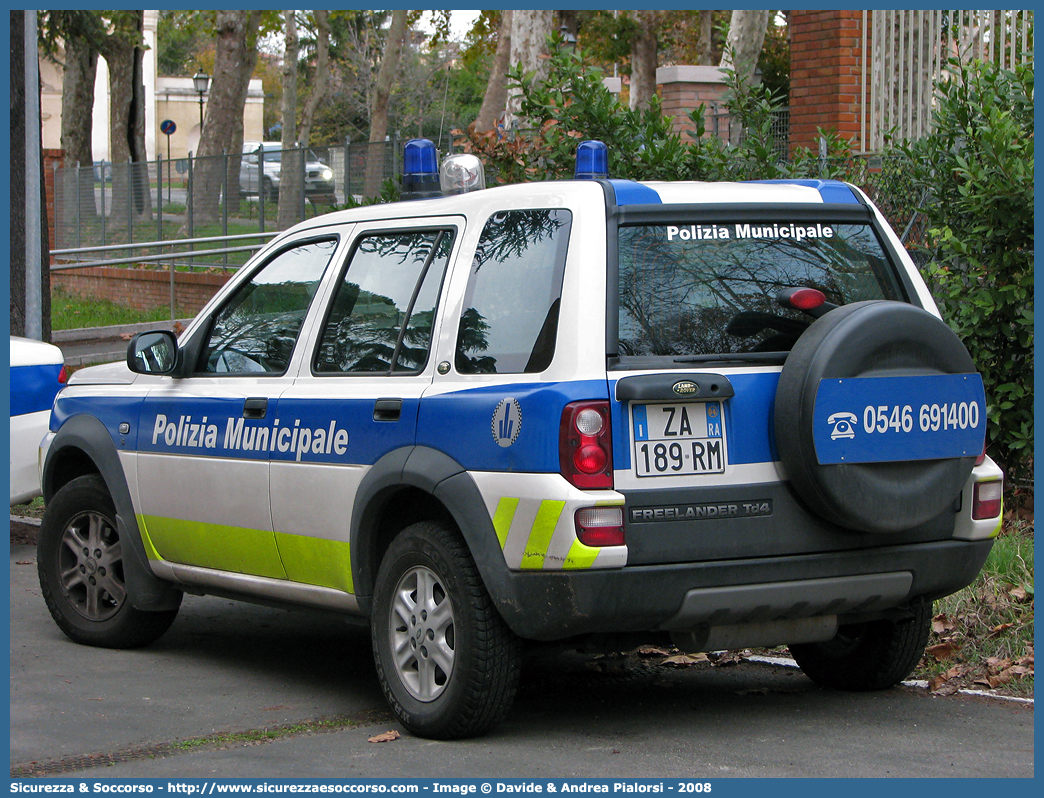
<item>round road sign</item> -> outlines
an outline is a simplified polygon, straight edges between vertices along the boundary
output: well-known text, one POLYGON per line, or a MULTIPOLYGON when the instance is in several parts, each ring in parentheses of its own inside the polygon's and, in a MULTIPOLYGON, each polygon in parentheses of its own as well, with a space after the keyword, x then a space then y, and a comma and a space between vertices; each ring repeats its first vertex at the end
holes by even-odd
POLYGON ((174 121, 168 119, 161 122, 160 129, 162 133, 168 136, 172 135, 176 130, 176 125, 174 121))

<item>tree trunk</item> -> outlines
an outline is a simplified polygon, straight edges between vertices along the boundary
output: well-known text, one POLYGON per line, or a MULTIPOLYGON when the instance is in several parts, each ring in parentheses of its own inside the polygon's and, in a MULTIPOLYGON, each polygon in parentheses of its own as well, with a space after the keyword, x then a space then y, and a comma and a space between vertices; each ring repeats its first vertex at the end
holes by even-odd
POLYGON ((125 226, 130 238, 135 221, 148 221, 151 217, 151 205, 144 137, 145 121, 144 92, 142 70, 143 50, 141 46, 143 26, 143 11, 125 12, 101 51, 108 64, 110 77, 110 156, 113 163, 113 189, 110 219, 115 227, 125 226))
POLYGON ((501 13, 501 20, 498 32, 498 43, 489 80, 484 96, 483 102, 472 128, 474 133, 484 133, 495 129, 497 121, 505 111, 507 96, 506 76, 511 52, 511 32, 513 11, 504 9, 501 13))
POLYGON ((713 10, 699 10, 699 16, 697 38, 697 63, 700 65, 711 65, 713 57, 713 10))
POLYGON ((95 204, 92 147, 92 118, 95 82, 97 71, 98 53, 84 37, 73 36, 66 41, 62 88, 61 146, 63 151, 64 167, 61 171, 62 218, 56 221, 60 229, 76 230, 76 226, 95 218, 97 211, 95 204))
POLYGON ((228 195, 239 195, 239 165, 242 147, 242 117, 250 77, 256 65, 258 52, 252 42, 260 20, 260 11, 217 11, 215 35, 216 47, 214 74, 211 82, 202 132, 194 165, 192 198, 194 221, 198 223, 215 222, 219 217, 219 201, 223 182, 227 183, 228 195))
POLYGON ((301 151, 297 149, 297 89, 299 41, 294 10, 285 10, 284 14, 285 22, 285 46, 282 79, 282 130, 281 137, 282 147, 278 209, 278 224, 281 229, 286 229, 301 220, 303 181, 301 151))
POLYGON ((325 10, 314 10, 314 16, 317 30, 316 47, 316 65, 315 76, 311 93, 303 111, 300 129, 299 139, 302 146, 309 147, 311 129, 315 114, 326 93, 327 76, 329 69, 329 38, 330 34, 329 11, 325 10))
MULTIPOLYGON (((10 128, 10 181, 9 186, 12 196, 25 197, 28 188, 27 183, 26 108, 25 11, 12 9, 10 13, 10 43, 11 51, 9 73, 10 128)), ((11 335, 24 336, 26 332, 26 306, 27 252, 27 212, 25 200, 11 202, 9 210, 10 253, 9 268, 10 291, 9 295, 10 309, 9 323, 11 335)))
MULTIPOLYGON (((376 83, 371 115, 369 141, 371 145, 383 143, 387 134, 388 124, 388 107, 391 90, 397 70, 406 33, 407 10, 394 10, 376 83)), ((378 146, 370 146, 366 166, 364 186, 364 194, 370 198, 379 195, 383 169, 385 150, 378 146)))
POLYGON ((721 60, 720 67, 733 69, 743 84, 749 82, 754 75, 758 59, 764 44, 770 14, 770 10, 733 10, 731 16, 726 47, 721 60))
MULTIPOLYGON (((533 73, 533 80, 539 83, 547 76, 548 70, 546 38, 551 34, 554 12, 550 10, 515 10, 512 20, 510 64, 520 65, 526 74, 533 73)), ((505 115, 505 129, 509 130, 520 123, 518 119, 522 96, 520 90, 513 88, 508 91, 507 109, 505 115)))
POLYGON ((659 21, 657 12, 652 10, 641 10, 637 12, 638 29, 632 45, 631 78, 630 83, 629 104, 630 110, 643 110, 647 108, 656 91, 657 45, 656 33, 659 21))
POLYGON ((249 12, 245 25, 245 34, 242 41, 242 58, 237 65, 232 80, 239 92, 232 105, 231 124, 229 135, 226 184, 228 188, 227 197, 229 212, 240 210, 240 177, 244 138, 243 113, 249 89, 249 82, 257 65, 258 53, 255 40, 262 12, 254 10, 249 12))

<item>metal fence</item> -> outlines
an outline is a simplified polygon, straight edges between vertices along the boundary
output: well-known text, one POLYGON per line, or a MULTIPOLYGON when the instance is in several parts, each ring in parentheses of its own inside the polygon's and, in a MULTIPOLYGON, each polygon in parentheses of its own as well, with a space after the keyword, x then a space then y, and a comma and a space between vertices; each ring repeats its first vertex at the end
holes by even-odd
POLYGON ((929 133, 935 100, 935 85, 947 79, 948 61, 956 57, 966 64, 973 59, 995 63, 1007 69, 1033 62, 1033 10, 966 10, 880 10, 863 12, 860 68, 862 89, 860 98, 861 142, 867 152, 881 151, 888 137, 895 139, 915 139, 929 133))
MULTIPOLYGON (((54 174, 55 248, 51 256, 65 265, 100 260, 101 247, 121 246, 121 258, 133 258, 133 243, 155 252, 159 243, 171 241, 171 249, 196 253, 180 258, 195 267, 237 267, 250 255, 245 244, 239 252, 230 252, 221 242, 252 234, 268 234, 379 192, 383 181, 400 176, 404 141, 395 140, 374 144, 365 143, 291 150, 268 149, 243 154, 119 164, 100 162, 90 166, 58 168, 54 174), (284 191, 291 169, 298 173, 304 191, 284 191), (195 247, 174 246, 173 241, 196 239, 195 247)), ((451 137, 439 143, 443 155, 452 150, 451 137)))
MULTIPOLYGON (((377 159, 376 183, 401 175, 402 142, 384 142, 254 154, 254 163, 230 156, 169 162, 162 159, 142 165, 118 164, 55 170, 56 249, 51 252, 54 270, 87 266, 149 263, 154 267, 174 269, 218 268, 233 269, 245 262, 272 234, 308 217, 330 211, 366 194, 366 164, 377 159), (287 165, 303 170, 305 191, 286 203, 280 219, 279 192, 265 189, 261 158, 279 156, 280 178, 287 165), (308 177, 317 171, 330 171, 329 182, 308 177)), ((867 192, 920 263, 925 261, 925 218, 917 209, 926 201, 914 185, 907 162, 899 156, 856 156, 842 161, 820 158, 820 176, 847 179, 867 192)), ((727 114, 716 114, 711 131, 733 144, 743 135, 727 114)), ((788 113, 777 114, 776 130, 780 160, 786 160, 788 113)), ((442 155, 452 151, 452 140, 443 141, 442 155)))
MULTIPOLYGON (((707 132, 728 144, 735 145, 741 143, 744 137, 744 130, 738 119, 731 113, 727 111, 720 111, 706 115, 707 132)), ((780 158, 786 160, 789 149, 790 127, 790 108, 780 108, 772 111, 771 133, 775 149, 780 158)))

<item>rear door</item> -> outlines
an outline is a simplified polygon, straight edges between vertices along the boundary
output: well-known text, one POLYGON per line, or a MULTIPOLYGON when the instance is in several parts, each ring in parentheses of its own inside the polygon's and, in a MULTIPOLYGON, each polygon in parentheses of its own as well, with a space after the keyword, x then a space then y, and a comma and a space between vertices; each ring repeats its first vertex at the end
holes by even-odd
POLYGON ((787 498, 773 433, 775 391, 787 353, 814 318, 779 304, 776 297, 784 288, 817 288, 836 306, 864 300, 907 298, 863 207, 822 205, 817 208, 710 206, 700 212, 660 210, 654 215, 628 214, 618 229, 618 357, 609 361, 613 399, 615 487, 627 496, 626 533, 630 564, 762 556, 837 548, 838 536, 787 498))

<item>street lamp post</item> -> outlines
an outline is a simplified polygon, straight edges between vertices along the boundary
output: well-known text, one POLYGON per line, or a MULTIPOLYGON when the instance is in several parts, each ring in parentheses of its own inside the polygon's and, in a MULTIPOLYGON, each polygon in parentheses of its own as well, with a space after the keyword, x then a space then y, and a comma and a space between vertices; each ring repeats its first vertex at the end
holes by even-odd
POLYGON ((204 116, 204 96, 208 88, 211 77, 201 70, 193 76, 193 82, 195 90, 199 95, 200 119, 200 135, 202 135, 202 131, 204 116))
POLYGON ((566 52, 571 53, 575 52, 577 45, 577 39, 575 35, 571 33, 568 26, 564 24, 559 28, 560 44, 560 49, 566 52))

